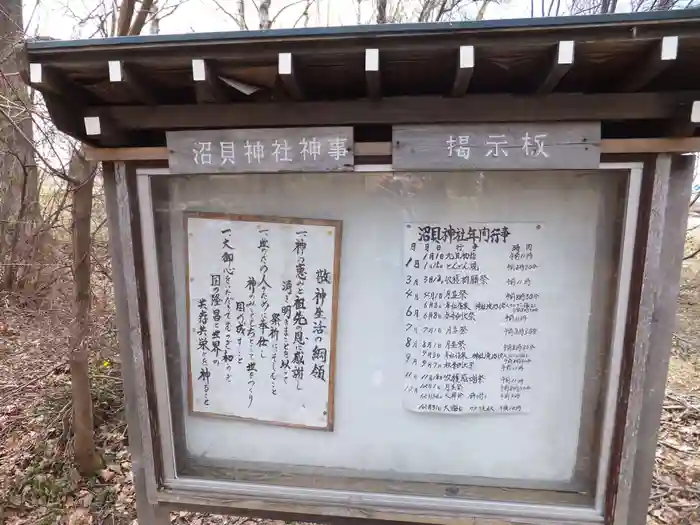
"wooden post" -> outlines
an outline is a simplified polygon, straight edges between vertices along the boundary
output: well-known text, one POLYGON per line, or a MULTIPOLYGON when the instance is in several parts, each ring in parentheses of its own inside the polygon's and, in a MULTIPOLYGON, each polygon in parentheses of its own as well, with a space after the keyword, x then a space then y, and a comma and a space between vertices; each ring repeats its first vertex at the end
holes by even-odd
POLYGON ((132 458, 132 467, 138 520, 140 525, 169 525, 168 509, 150 499, 156 489, 154 454, 150 426, 143 423, 148 414, 143 412, 147 407, 147 400, 138 397, 139 385, 147 379, 138 375, 144 371, 138 362, 142 352, 134 346, 143 344, 142 327, 137 286, 137 253, 138 239, 134 239, 134 224, 137 224, 137 204, 135 200, 134 175, 124 163, 104 163, 104 181, 112 263, 120 350, 124 388, 129 446, 132 458))
POLYGON ((613 525, 642 525, 646 522, 647 504, 651 487, 658 427, 664 397, 667 372, 679 290, 680 273, 690 197, 694 156, 662 155, 657 156, 655 168, 648 174, 652 176, 648 233, 638 241, 645 242, 643 270, 637 274, 643 277, 639 298, 639 311, 634 338, 634 356, 631 368, 630 395, 626 413, 622 454, 620 459, 619 480, 613 525))

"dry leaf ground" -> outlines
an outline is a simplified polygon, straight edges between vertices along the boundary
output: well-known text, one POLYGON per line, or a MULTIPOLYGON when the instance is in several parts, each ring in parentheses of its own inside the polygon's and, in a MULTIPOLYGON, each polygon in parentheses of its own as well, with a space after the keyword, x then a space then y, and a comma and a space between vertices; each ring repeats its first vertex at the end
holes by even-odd
MULTIPOLYGON (((135 521, 134 497, 124 415, 115 330, 109 309, 96 309, 96 328, 91 346, 94 350, 92 374, 96 412, 95 422, 97 441, 104 459, 104 468, 91 479, 81 479, 71 462, 70 407, 70 383, 66 361, 68 326, 70 308, 58 301, 49 309, 13 306, 16 302, 0 296, 0 433, 0 525, 99 525, 133 525, 135 521)), ((678 324, 656 459, 656 468, 649 512, 649 525, 700 525, 700 268, 686 268, 679 304, 678 324)), ((172 515, 171 523, 195 525, 246 524, 246 519, 179 512, 172 515)))

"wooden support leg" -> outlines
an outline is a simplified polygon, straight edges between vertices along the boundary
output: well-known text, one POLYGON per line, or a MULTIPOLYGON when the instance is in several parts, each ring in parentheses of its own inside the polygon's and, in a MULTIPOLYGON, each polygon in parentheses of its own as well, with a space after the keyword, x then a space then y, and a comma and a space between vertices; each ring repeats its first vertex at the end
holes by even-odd
POLYGON ((133 188, 129 188, 127 171, 122 163, 115 171, 114 163, 105 163, 103 167, 105 193, 109 230, 115 300, 117 308, 117 322, 124 389, 129 447, 132 459, 133 480, 136 497, 136 506, 139 525, 168 525, 170 521, 167 509, 154 501, 153 496, 157 490, 151 429, 148 424, 147 403, 142 395, 144 377, 139 377, 144 368, 136 366, 137 360, 143 358, 142 348, 136 348, 143 343, 137 285, 137 267, 134 246, 133 229, 137 216, 137 205, 133 188))

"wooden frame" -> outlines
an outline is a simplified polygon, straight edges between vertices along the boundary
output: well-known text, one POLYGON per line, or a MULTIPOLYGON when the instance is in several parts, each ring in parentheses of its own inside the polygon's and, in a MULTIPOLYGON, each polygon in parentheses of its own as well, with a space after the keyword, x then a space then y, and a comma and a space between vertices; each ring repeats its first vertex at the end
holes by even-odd
MULTIPOLYGON (((642 497, 634 488, 645 483, 635 465, 638 451, 653 448, 658 414, 644 407, 641 400, 650 389, 630 395, 628 377, 637 377, 655 392, 660 411, 664 371, 659 372, 657 367, 646 368, 643 363, 659 357, 655 352, 647 352, 647 361, 636 353, 646 346, 650 350, 649 339, 634 335, 636 325, 646 330, 635 318, 635 307, 623 316, 628 304, 634 306, 640 297, 643 310, 648 296, 652 312, 657 309, 669 338, 675 297, 673 285, 667 286, 674 274, 679 272, 679 258, 682 235, 681 225, 688 206, 683 200, 690 190, 682 188, 691 175, 686 158, 676 157, 673 164, 685 169, 672 170, 669 156, 662 155, 656 160, 656 170, 646 169, 642 177, 641 164, 602 164, 601 169, 630 169, 632 185, 628 189, 628 197, 643 185, 639 220, 635 217, 636 205, 628 199, 625 225, 624 268, 629 268, 633 278, 625 278, 622 271, 618 282, 624 286, 618 297, 615 334, 618 342, 624 333, 625 350, 619 349, 622 360, 618 369, 621 393, 615 388, 609 388, 606 406, 615 409, 620 394, 636 407, 632 412, 619 409, 613 417, 618 427, 607 430, 611 441, 618 443, 601 462, 610 468, 600 468, 595 506, 587 508, 521 503, 447 500, 431 503, 432 498, 271 486, 267 488, 254 484, 238 483, 232 492, 230 483, 180 478, 175 473, 172 440, 163 429, 169 426, 169 418, 159 409, 153 420, 159 429, 156 433, 148 418, 141 416, 135 423, 147 446, 149 435, 154 436, 150 460, 147 451, 145 464, 154 467, 134 478, 151 479, 147 505, 153 514, 164 505, 224 509, 237 513, 301 515, 331 521, 336 517, 423 522, 445 522, 463 518, 465 514, 475 516, 475 523, 492 523, 493 519, 533 524, 606 522, 616 525, 628 525, 621 516, 632 511, 631 500, 642 497), (645 433, 623 433, 620 425, 626 420, 626 428, 647 428, 645 433), (640 281, 641 272, 652 270, 659 279, 640 281), (646 228, 652 206, 658 212, 646 228), (665 287, 663 297, 653 299, 661 287, 665 287), (625 323, 624 318, 630 318, 634 324, 625 323), (623 300, 627 292, 631 300, 623 300), (639 356, 630 362, 631 355, 639 356)), ((128 176, 123 164, 115 172, 124 174, 108 185, 107 193, 111 225, 121 232, 142 230, 143 244, 133 239, 135 249, 143 248, 143 264, 132 257, 123 272, 142 273, 145 278, 151 344, 146 348, 134 344, 134 335, 128 345, 134 352, 134 363, 140 363, 145 382, 126 394, 133 401, 135 392, 141 401, 136 408, 129 402, 130 412, 146 413, 168 399, 167 388, 163 389, 158 352, 162 340, 159 289, 153 256, 154 237, 150 177, 162 174, 163 170, 140 170, 138 176, 128 176), (112 188, 121 188, 117 193, 123 195, 129 187, 131 199, 118 198, 112 188), (134 181, 138 189, 139 214, 135 207, 134 181), (147 388, 149 375, 155 379, 154 388, 147 388)), ((138 279, 133 279, 117 295, 138 298, 136 291, 138 279)), ((128 329, 122 322, 119 331, 133 333, 143 321, 133 321, 128 329)), ((667 342, 657 351, 668 356, 667 342)), ((609 371, 609 378, 617 375, 613 366, 609 371)), ((647 169, 654 160, 647 159, 647 169)))
MULTIPOLYGON (((674 138, 669 137, 665 138, 615 139, 601 139, 601 154, 639 154, 662 153, 687 153, 700 151, 700 137, 680 137, 674 138)), ((166 161, 168 157, 168 151, 166 147, 112 148, 96 148, 86 147, 85 152, 87 160, 104 162, 109 161, 119 162, 130 161, 166 161)), ((368 156, 384 156, 391 155, 391 142, 357 142, 355 146, 355 155, 359 157, 368 156)))
MULTIPOLYGON (((315 427, 304 425, 279 422, 221 414, 194 411, 193 407, 192 378, 191 361, 188 360, 188 408, 190 412, 201 416, 252 421, 259 423, 314 430, 332 431, 334 420, 334 398, 338 313, 342 235, 342 221, 334 220, 283 217, 256 215, 248 215, 202 212, 188 212, 182 215, 185 222, 183 231, 188 232, 188 219, 193 218, 199 218, 227 220, 232 221, 321 226, 327 226, 334 229, 333 279, 332 287, 333 297, 331 309, 329 368, 328 387, 328 406, 327 423, 325 427, 315 427)), ((190 296, 189 261, 186 266, 188 322, 187 337, 187 353, 191 353, 191 331, 189 305, 190 307, 190 296)), ((188 254, 187 247, 188 237, 185 235, 185 258, 188 254)))

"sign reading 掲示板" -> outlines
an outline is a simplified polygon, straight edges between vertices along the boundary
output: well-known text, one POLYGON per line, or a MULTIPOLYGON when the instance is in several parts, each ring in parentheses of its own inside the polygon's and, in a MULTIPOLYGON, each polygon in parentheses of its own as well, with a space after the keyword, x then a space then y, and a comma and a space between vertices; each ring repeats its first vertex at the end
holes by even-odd
POLYGON ((597 169, 600 162, 600 122, 568 123, 555 123, 482 124, 407 126, 393 126, 393 168, 400 170, 458 170, 469 169, 492 170, 573 169, 597 169))
POLYGON ((288 172, 315 172, 352 171, 354 163, 352 127, 319 127, 315 128, 294 128, 174 131, 166 133, 169 156, 170 172, 176 174, 213 173, 288 172))

